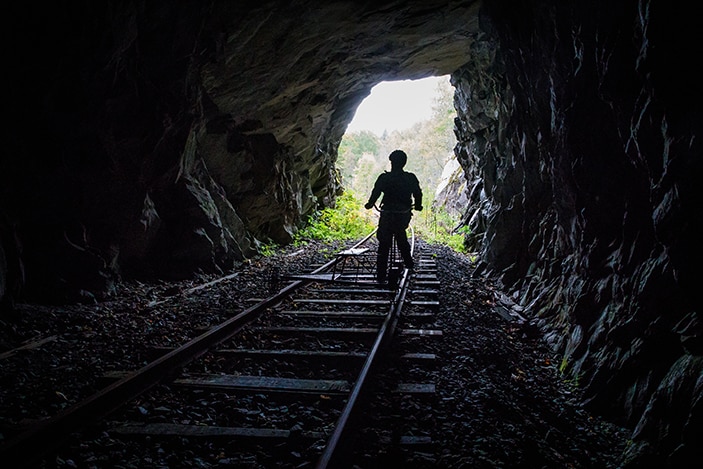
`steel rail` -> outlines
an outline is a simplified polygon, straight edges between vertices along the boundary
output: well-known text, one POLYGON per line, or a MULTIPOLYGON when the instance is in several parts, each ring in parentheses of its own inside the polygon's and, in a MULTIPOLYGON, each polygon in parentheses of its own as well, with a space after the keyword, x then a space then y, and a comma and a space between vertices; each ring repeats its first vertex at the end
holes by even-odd
MULTIPOLYGON (((352 439, 355 425, 359 417, 360 402, 368 393, 370 386, 369 376, 375 371, 383 356, 383 352, 395 333, 396 326, 398 322, 399 315, 402 309, 408 288, 409 269, 405 268, 403 272, 398 290, 393 300, 389 311, 377 335, 374 343, 360 372, 344 408, 317 464, 315 469, 339 468, 349 466, 348 458, 352 450, 352 439)), ((411 255, 414 251, 414 232, 411 226, 411 255)))
MULTIPOLYGON (((75 432, 89 424, 98 421, 162 381, 173 371, 193 361, 213 347, 230 338, 249 322, 257 318, 263 311, 279 302, 298 289, 310 283, 306 280, 297 280, 289 284, 271 297, 265 299, 145 366, 57 414, 36 424, 0 446, 0 459, 5 467, 24 467, 36 462, 50 452, 59 448, 75 432)), ((322 272, 334 266, 340 260, 336 258, 315 269, 314 273, 322 272)), ((367 241, 377 231, 376 229, 353 246, 358 247, 367 241)))

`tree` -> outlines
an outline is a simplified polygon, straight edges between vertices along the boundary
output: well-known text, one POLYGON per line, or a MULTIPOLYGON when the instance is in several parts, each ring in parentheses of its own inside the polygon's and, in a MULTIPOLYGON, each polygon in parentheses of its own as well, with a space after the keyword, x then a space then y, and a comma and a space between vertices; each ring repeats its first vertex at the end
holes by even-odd
POLYGON ((369 131, 361 131, 359 132, 353 132, 349 134, 345 134, 340 144, 338 151, 337 168, 340 172, 343 185, 350 184, 359 162, 365 154, 377 155, 379 151, 379 138, 373 133, 369 131))

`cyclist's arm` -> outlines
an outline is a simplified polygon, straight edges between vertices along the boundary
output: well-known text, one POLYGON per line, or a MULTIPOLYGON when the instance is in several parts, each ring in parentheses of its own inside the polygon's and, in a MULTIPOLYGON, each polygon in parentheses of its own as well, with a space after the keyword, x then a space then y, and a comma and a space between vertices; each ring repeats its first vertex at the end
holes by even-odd
POLYGON ((375 183, 370 196, 366 204, 365 203, 365 208, 368 209, 372 208, 377 200, 380 196, 382 192, 381 175, 377 179, 375 183))
POLYGON ((421 211, 423 207, 422 205, 423 195, 417 177, 414 177, 414 185, 413 194, 414 206, 415 210, 421 211))

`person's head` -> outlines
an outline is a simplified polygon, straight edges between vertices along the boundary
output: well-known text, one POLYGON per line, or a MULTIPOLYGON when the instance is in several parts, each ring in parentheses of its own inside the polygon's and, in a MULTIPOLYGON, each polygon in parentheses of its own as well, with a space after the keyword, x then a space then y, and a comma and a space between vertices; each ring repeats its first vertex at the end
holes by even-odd
POLYGON ((407 155, 404 151, 400 150, 395 150, 389 154, 389 158, 391 165, 392 169, 400 169, 404 167, 407 161, 407 155))

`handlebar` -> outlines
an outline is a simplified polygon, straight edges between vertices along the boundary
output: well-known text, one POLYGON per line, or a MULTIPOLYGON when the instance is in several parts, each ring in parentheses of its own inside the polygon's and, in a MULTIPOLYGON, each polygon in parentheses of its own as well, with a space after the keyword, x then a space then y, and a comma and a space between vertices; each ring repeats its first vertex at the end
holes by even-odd
POLYGON ((383 209, 379 208, 375 203, 373 207, 376 211, 380 212, 393 213, 411 213, 413 209, 413 208, 408 209, 404 210, 393 210, 383 209))

